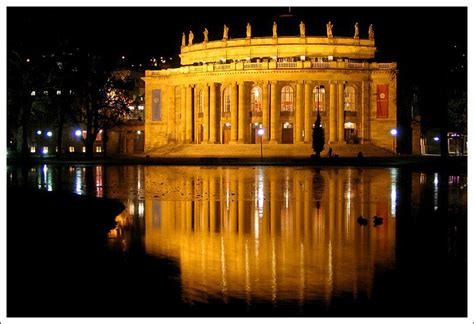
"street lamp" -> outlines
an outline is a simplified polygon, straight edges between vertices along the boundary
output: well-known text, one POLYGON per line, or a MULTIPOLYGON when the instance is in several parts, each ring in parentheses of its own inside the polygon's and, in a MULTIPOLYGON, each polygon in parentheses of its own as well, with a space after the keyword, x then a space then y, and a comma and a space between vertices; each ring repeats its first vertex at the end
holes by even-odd
POLYGON ((393 142, 392 149, 394 156, 396 153, 396 139, 398 132, 396 128, 393 129, 392 128, 390 132, 393 138, 393 142))
POLYGON ((261 139, 261 160, 263 163, 263 142, 264 128, 259 128, 257 132, 258 135, 261 139))

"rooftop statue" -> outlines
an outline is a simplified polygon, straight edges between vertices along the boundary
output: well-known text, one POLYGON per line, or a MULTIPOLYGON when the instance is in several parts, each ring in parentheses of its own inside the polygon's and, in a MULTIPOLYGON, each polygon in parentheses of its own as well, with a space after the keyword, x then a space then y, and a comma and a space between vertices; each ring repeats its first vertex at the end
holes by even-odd
POLYGON ((305 24, 301 21, 299 26, 300 28, 300 37, 305 37, 305 24))
POLYGON ((375 36, 373 26, 374 25, 370 24, 368 32, 369 39, 372 40, 376 37, 375 36))
POLYGON ((186 37, 184 31, 182 34, 182 42, 181 46, 183 47, 186 46, 186 37))
POLYGON ((358 39, 359 37, 359 27, 357 21, 354 27, 355 28, 354 35, 354 39, 358 39))
POLYGON ((251 38, 251 27, 250 23, 247 23, 246 30, 246 36, 247 38, 251 38))
POLYGON ((227 40, 228 39, 228 35, 229 29, 224 23, 223 38, 223 40, 227 40))
POLYGON ((194 45, 193 44, 193 42, 194 36, 192 32, 192 31, 189 32, 188 41, 188 46, 194 45))
POLYGON ((327 36, 328 38, 332 38, 333 36, 332 29, 333 27, 333 25, 330 20, 326 25, 327 32, 327 36))
POLYGON ((273 37, 277 37, 277 23, 275 22, 274 21, 272 30, 273 32, 273 37))
POLYGON ((204 38, 204 43, 207 43, 208 41, 208 31, 206 27, 203 32, 204 38))

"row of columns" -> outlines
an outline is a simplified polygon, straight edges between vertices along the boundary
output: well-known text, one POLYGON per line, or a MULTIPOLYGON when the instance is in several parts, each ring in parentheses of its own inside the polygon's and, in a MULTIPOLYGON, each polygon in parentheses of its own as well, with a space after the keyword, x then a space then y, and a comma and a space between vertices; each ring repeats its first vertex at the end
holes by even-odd
MULTIPOLYGON (((315 120, 312 114, 312 86, 310 82, 298 81, 296 85, 296 98, 294 104, 295 110, 294 119, 294 143, 311 143, 312 126, 315 120)), ((230 143, 246 143, 248 139, 248 129, 250 125, 247 118, 250 107, 246 107, 246 91, 245 82, 233 82, 230 86, 231 91, 230 106, 230 120, 231 126, 230 143)), ((261 123, 265 131, 263 141, 272 144, 277 144, 279 132, 281 125, 279 116, 281 108, 277 105, 279 92, 277 86, 277 81, 270 81, 270 103, 268 99, 268 83, 264 83, 262 87, 262 116, 261 123)), ((329 87, 329 143, 344 142, 344 81, 331 81, 329 87)), ((220 125, 217 121, 217 109, 223 110, 221 105, 216 102, 217 83, 205 84, 202 121, 203 119, 203 131, 202 142, 211 144, 218 143, 217 131, 220 131, 220 125)), ((193 95, 194 85, 189 85, 182 88, 181 97, 181 120, 178 126, 179 138, 181 142, 189 143, 193 142, 193 125, 196 115, 193 119, 194 104, 193 95)))

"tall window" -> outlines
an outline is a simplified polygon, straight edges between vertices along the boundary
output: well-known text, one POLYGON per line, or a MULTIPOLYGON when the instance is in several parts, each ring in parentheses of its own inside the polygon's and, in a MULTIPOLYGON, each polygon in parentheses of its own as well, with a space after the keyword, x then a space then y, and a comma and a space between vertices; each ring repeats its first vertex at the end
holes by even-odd
POLYGON ((260 87, 256 86, 252 88, 251 93, 251 111, 255 113, 261 112, 262 110, 262 90, 260 87))
POLYGON ((223 112, 226 113, 230 112, 231 100, 231 89, 228 87, 226 87, 223 92, 223 112))
POLYGON ((324 86, 315 86, 313 90, 313 111, 317 111, 319 106, 319 111, 325 111, 325 105, 326 101, 325 97, 325 90, 324 86))
POLYGON ((175 94, 174 92, 175 98, 175 111, 178 112, 180 111, 181 107, 181 88, 179 87, 175 87, 175 94))
POLYGON ((292 87, 290 86, 286 86, 282 88, 281 93, 281 111, 284 112, 293 112, 294 108, 294 91, 292 87))
POLYGON ((347 86, 344 91, 344 110, 347 111, 356 111, 355 88, 351 86, 347 86))
POLYGON ((199 89, 198 102, 198 113, 203 113, 204 99, 204 93, 202 89, 200 91, 199 89))

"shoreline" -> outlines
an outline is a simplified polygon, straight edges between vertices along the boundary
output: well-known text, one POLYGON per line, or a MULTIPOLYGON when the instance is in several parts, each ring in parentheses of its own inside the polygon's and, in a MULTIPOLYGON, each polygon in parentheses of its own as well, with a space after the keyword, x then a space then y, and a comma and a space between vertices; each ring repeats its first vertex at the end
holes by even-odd
POLYGON ((319 159, 287 157, 270 157, 262 159, 253 157, 203 157, 199 158, 191 157, 156 157, 134 156, 129 156, 125 157, 99 157, 91 159, 81 158, 77 158, 73 159, 69 158, 44 157, 35 157, 27 159, 23 159, 18 157, 11 157, 7 158, 7 165, 31 165, 44 164, 69 165, 73 164, 92 165, 146 165, 169 166, 224 166, 228 165, 237 166, 305 166, 309 167, 313 166, 317 167, 321 166, 334 167, 344 166, 363 167, 387 167, 410 168, 426 168, 430 170, 458 169, 456 170, 467 172, 467 156, 452 156, 445 158, 438 156, 404 156, 382 157, 366 157, 362 158, 352 157, 322 157, 319 159))

